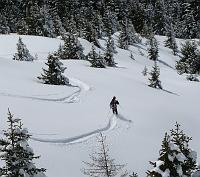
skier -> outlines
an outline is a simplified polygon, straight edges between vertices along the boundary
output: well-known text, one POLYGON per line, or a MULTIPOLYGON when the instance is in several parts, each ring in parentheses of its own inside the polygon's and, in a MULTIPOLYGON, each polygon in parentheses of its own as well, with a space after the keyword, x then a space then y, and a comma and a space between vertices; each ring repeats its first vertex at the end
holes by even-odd
POLYGON ((119 101, 115 99, 117 98, 114 96, 111 101, 110 103, 110 107, 112 110, 114 115, 115 113, 117 115, 118 114, 117 105, 119 105, 119 101))

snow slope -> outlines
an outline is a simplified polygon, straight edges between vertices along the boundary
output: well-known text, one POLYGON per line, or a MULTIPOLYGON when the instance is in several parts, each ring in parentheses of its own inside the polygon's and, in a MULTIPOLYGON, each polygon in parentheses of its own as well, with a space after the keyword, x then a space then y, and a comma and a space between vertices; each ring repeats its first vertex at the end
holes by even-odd
MULTIPOLYGON (((30 143, 37 155, 41 155, 40 159, 36 161, 36 165, 46 168, 48 177, 77 177, 83 175, 80 169, 84 167, 82 161, 89 161, 89 155, 95 147, 95 137, 99 131, 103 131, 107 136, 111 151, 111 155, 116 158, 116 161, 127 164, 126 168, 131 173, 136 172, 141 176, 146 176, 145 172, 150 168, 148 161, 157 159, 162 139, 165 132, 173 128, 176 121, 180 123, 187 134, 194 138, 190 146, 200 154, 199 133, 200 118, 199 103, 199 94, 200 84, 195 82, 190 82, 185 79, 185 76, 179 76, 175 70, 175 61, 179 59, 173 56, 168 48, 163 46, 163 41, 166 37, 156 36, 160 43, 159 48, 160 53, 159 62, 162 83, 164 90, 155 89, 148 87, 148 78, 141 74, 145 64, 150 72, 153 62, 147 59, 147 49, 144 39, 142 45, 134 46, 130 46, 130 49, 133 53, 135 60, 130 59, 130 52, 117 48, 118 53, 115 56, 118 67, 102 69, 91 68, 87 61, 80 61, 68 60, 62 61, 67 68, 65 74, 70 80, 73 87, 44 85, 37 80, 37 76, 42 72, 48 53, 56 50, 62 41, 59 39, 53 39, 41 37, 27 36, 21 36, 23 41, 33 55, 37 54, 39 59, 32 63, 13 61, 12 57, 16 51, 16 45, 19 35, 0 35, 0 127, 0 131, 6 128, 6 118, 8 106, 16 118, 21 118, 24 124, 29 130, 33 136, 30 143), (113 116, 109 108, 109 103, 114 94, 118 98, 120 103, 118 116, 113 116)), ((81 38, 80 40, 87 54, 90 50, 91 44, 81 38)), ((105 42, 101 39, 102 46, 105 42)), ((178 40, 179 44, 183 41, 178 40)))

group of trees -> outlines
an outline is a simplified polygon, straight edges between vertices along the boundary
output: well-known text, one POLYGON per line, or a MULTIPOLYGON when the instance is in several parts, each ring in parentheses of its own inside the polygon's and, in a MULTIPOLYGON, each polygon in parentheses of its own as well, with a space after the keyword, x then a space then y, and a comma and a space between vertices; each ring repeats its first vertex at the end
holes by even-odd
MULTIPOLYGON (((23 128, 23 124, 22 124, 20 119, 16 119, 8 109, 8 118, 7 120, 8 126, 7 130, 4 130, 3 136, 0 140, 0 159, 6 163, 0 168, 0 176, 7 177, 36 177, 39 173, 41 177, 46 175, 43 173, 47 170, 43 168, 37 168, 33 162, 34 159, 38 159, 40 157, 35 155, 28 142, 31 136, 26 128, 23 128)), ((170 177, 199 177, 199 171, 197 167, 197 153, 190 148, 189 143, 193 138, 189 137, 180 129, 180 125, 176 122, 175 128, 170 131, 170 134, 166 133, 161 145, 162 147, 159 152, 159 156, 158 160, 154 162, 150 162, 151 165, 153 165, 153 169, 147 171, 147 176, 154 177, 161 177, 165 176, 170 177)), ((117 176, 119 173, 121 177, 128 177, 128 172, 124 169, 125 165, 120 164, 116 163, 114 158, 112 158, 109 152, 109 147, 106 141, 106 137, 101 132, 97 138, 97 150, 90 155, 90 162, 83 161, 85 166, 82 170, 83 174, 93 177, 96 176, 96 177, 100 176, 111 177, 117 176)), ((130 177, 138 177, 137 173, 133 173, 130 177)))
MULTIPOLYGON (((129 27, 134 27, 135 31, 143 35, 147 34, 150 28, 157 34, 162 35, 166 35, 170 38, 176 37, 185 38, 199 38, 200 34, 199 30, 200 26, 200 16, 199 12, 200 6, 198 0, 164 0, 166 1, 160 0, 139 0, 135 1, 129 0, 75 0, 67 0, 69 1, 61 0, 2 0, 0 3, 0 33, 6 34, 7 33, 14 32, 19 34, 38 35, 51 37, 55 37, 59 35, 63 35, 66 32, 70 32, 86 39, 91 42, 97 43, 96 39, 106 35, 107 37, 110 32, 112 34, 117 31, 123 31, 120 38, 124 38, 127 34, 129 27)), ((127 46, 123 42, 120 45, 125 48, 127 46)), ((136 37, 135 40, 139 40, 136 37)))

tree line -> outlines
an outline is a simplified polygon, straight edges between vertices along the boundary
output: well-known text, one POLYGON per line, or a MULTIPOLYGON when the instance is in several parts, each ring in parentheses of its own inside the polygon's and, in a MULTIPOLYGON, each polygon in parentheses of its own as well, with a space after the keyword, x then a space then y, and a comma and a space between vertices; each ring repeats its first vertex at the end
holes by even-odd
POLYGON ((62 35, 66 32, 76 34, 80 37, 84 38, 91 42, 95 42, 97 38, 101 38, 108 35, 110 33, 112 34, 123 29, 128 23, 134 27, 136 32, 142 35, 146 35, 151 28, 156 35, 171 35, 171 33, 176 37, 185 39, 194 38, 200 38, 200 5, 198 0, 120 0, 67 0, 69 1, 61 0, 1 0, 0 5, 0 33, 4 34, 13 33, 54 37, 62 35))

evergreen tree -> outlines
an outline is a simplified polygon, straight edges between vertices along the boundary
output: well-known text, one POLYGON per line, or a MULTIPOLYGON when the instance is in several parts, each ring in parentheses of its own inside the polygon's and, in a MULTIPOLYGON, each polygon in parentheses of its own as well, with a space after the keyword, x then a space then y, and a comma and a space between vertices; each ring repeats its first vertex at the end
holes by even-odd
POLYGON ((158 161, 154 162, 150 162, 154 167, 153 169, 147 172, 148 176, 155 177, 160 177, 164 176, 177 177, 191 176, 192 172, 196 169, 196 160, 197 156, 196 152, 191 150, 189 147, 189 142, 191 138, 184 134, 182 130, 181 131, 180 126, 177 122, 174 129, 172 129, 170 134, 169 136, 166 132, 164 139, 162 143, 162 148, 159 152, 160 158, 159 156, 158 161))
POLYGON ((31 54, 30 55, 29 51, 26 47, 26 45, 22 42, 22 38, 19 37, 19 39, 17 45, 17 54, 16 52, 13 58, 13 60, 26 61, 33 61, 34 59, 33 55, 32 57, 31 54))
POLYGON ((200 53, 195 42, 186 41, 186 43, 182 45, 181 51, 181 55, 180 59, 176 64, 176 68, 179 74, 187 73, 192 74, 199 74, 200 72, 200 53))
POLYGON ((91 63, 91 67, 101 68, 105 68, 105 62, 103 58, 100 54, 96 53, 94 44, 92 47, 92 49, 88 55, 87 56, 88 61, 91 63))
POLYGON ((174 30, 172 24, 173 23, 170 23, 168 32, 167 33, 167 40, 165 42, 165 46, 170 48, 171 49, 172 49, 174 55, 177 55, 178 52, 178 48, 176 42, 174 30))
POLYGON ((163 34, 165 34, 165 23, 166 23, 165 19, 166 15, 165 16, 166 11, 165 7, 164 0, 156 0, 155 3, 153 11, 154 16, 153 21, 153 26, 155 34, 165 35, 163 34))
POLYGON ((50 13, 50 9, 48 5, 44 4, 46 5, 43 5, 40 10, 40 11, 42 18, 41 17, 42 22, 41 22, 43 26, 43 36, 52 37, 56 37, 56 33, 55 31, 53 19, 50 13))
POLYGON ((43 176, 46 176, 42 173, 47 170, 43 168, 37 168, 33 162, 34 159, 38 159, 39 157, 40 156, 35 156, 33 151, 29 145, 28 142, 31 136, 26 129, 22 127, 22 124, 20 119, 15 119, 12 114, 8 111, 8 128, 6 131, 5 129, 3 134, 5 138, 0 139, 0 159, 5 162, 3 167, 1 169, 0 167, 0 172, 1 176, 8 177, 36 177, 38 173, 39 174, 43 174, 43 176))
POLYGON ((148 54, 150 60, 157 61, 159 56, 158 53, 159 55, 158 44, 158 43, 156 39, 153 35, 151 35, 149 40, 148 43, 149 43, 148 54))
POLYGON ((83 172, 84 174, 92 177, 97 176, 113 177, 115 176, 123 169, 124 165, 120 165, 115 163, 115 159, 111 158, 109 154, 109 149, 107 144, 106 143, 106 137, 104 136, 100 133, 100 135, 97 140, 99 144, 99 150, 94 153, 90 155, 91 162, 84 162, 84 163, 88 168, 83 169, 83 172))
POLYGON ((64 72, 66 68, 61 66, 63 65, 62 62, 59 61, 59 57, 57 55, 53 54, 49 54, 47 63, 44 63, 49 67, 46 69, 43 68, 43 72, 44 72, 38 79, 42 80, 45 83, 43 84, 60 85, 69 85, 69 79, 65 77, 65 76, 61 74, 64 73, 64 72))
POLYGON ((85 28, 83 31, 83 37, 90 42, 94 43, 94 45, 100 48, 101 46, 99 42, 98 41, 98 36, 95 26, 90 22, 86 21, 85 28))
POLYGON ((85 58, 83 52, 83 48, 76 36, 70 33, 66 33, 64 36, 64 45, 63 47, 60 47, 60 49, 57 53, 58 56, 62 59, 83 59, 85 58), (62 51, 61 49, 62 48, 62 51))
POLYGON ((159 152, 160 158, 159 156, 158 161, 154 162, 150 162, 151 166, 152 164, 154 168, 146 173, 148 174, 147 175, 151 177, 160 177, 164 176, 177 177, 182 177, 181 168, 181 166, 182 164, 185 159, 184 155, 180 152, 179 148, 171 141, 171 137, 166 133, 165 132, 165 136, 162 142, 162 148, 159 152))
POLYGON ((7 19, 4 14, 3 15, 0 11, 0 34, 9 34, 10 32, 10 28, 9 28, 7 19))
POLYGON ((114 42, 110 33, 108 36, 106 47, 106 51, 104 57, 105 61, 107 65, 112 67, 115 66, 116 66, 116 64, 114 60, 114 55, 113 57, 115 50, 114 42))
POLYGON ((33 1, 34 0, 28 0, 31 1, 30 7, 26 17, 25 20, 27 26, 26 33, 28 35, 34 35, 43 36, 43 20, 42 16, 40 12, 40 6, 39 8, 38 3, 33 1))
POLYGON ((149 86, 154 88, 158 88, 157 87, 161 89, 162 89, 161 82, 159 79, 160 74, 160 70, 158 66, 156 61, 154 61, 154 65, 152 71, 148 74, 150 74, 149 82, 150 82, 149 86))
POLYGON ((132 45, 136 43, 140 43, 141 42, 141 38, 140 40, 139 36, 137 36, 133 25, 130 21, 131 20, 126 19, 125 22, 122 22, 122 28, 119 38, 119 47, 123 49, 127 50, 129 45, 132 45))
POLYGON ((179 125, 176 121, 175 128, 171 130, 171 134, 172 140, 173 143, 178 146, 182 154, 184 155, 185 159, 182 164, 181 167, 182 167, 182 171, 183 175, 187 176, 191 176, 192 172, 196 169, 197 166, 196 165, 197 153, 194 151, 189 147, 189 143, 192 139, 192 138, 187 136, 180 128, 180 123, 179 125))

